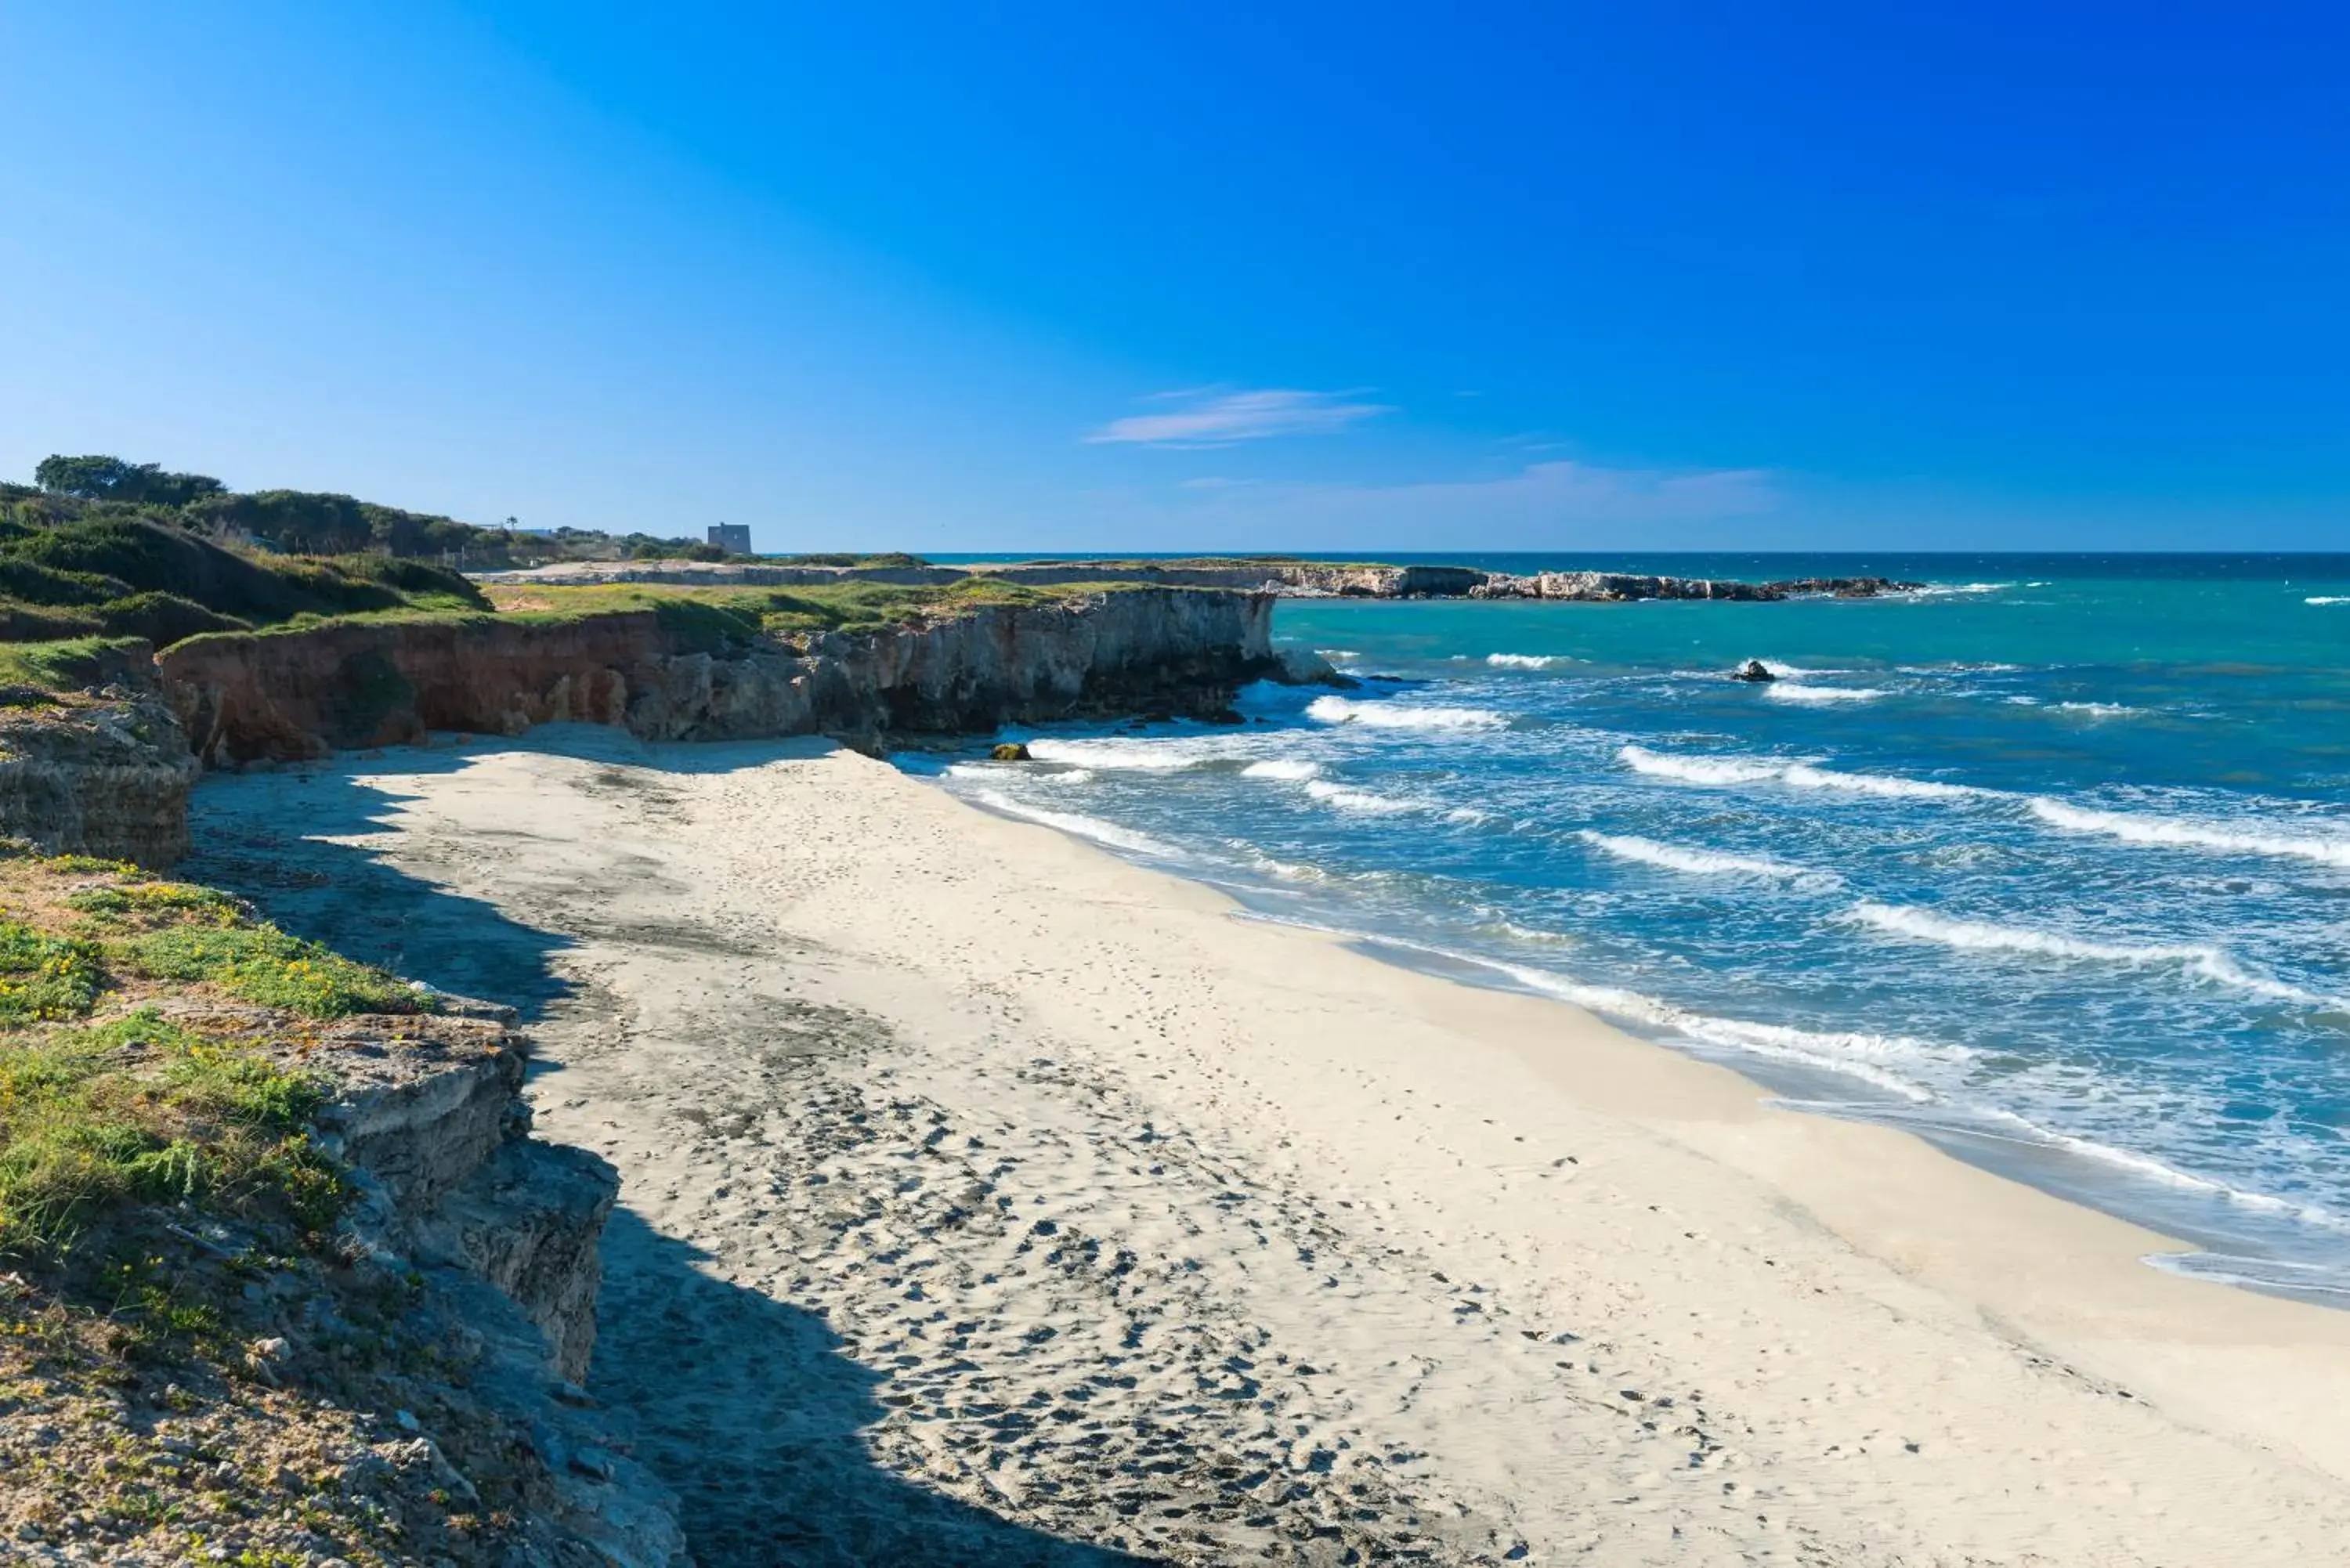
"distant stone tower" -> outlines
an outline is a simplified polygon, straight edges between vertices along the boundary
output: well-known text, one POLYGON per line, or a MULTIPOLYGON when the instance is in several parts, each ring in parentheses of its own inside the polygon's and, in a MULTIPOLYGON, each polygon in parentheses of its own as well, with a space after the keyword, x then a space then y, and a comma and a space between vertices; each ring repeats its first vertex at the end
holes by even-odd
POLYGON ((711 524, 707 531, 707 542, 734 555, 749 555, 753 553, 750 530, 748 524, 711 524))

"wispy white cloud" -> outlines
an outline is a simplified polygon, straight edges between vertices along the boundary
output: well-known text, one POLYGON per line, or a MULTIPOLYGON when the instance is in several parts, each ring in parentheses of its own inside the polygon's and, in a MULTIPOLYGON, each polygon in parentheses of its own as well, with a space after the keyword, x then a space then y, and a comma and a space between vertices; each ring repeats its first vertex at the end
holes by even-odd
POLYGON ((1775 476, 1764 470, 1677 470, 1613 467, 1572 461, 1544 461, 1492 477, 1385 483, 1268 482, 1247 486, 1193 489, 1174 507, 1194 526, 1212 529, 1218 538, 1299 542, 1349 538, 1378 540, 1471 538, 1489 547, 1559 547, 1664 524, 1703 524, 1777 511, 1784 501, 1775 476))
POLYGON ((1357 400, 1358 394, 1288 389, 1232 390, 1210 388, 1159 394, 1151 401, 1171 405, 1163 410, 1127 416, 1089 433, 1085 439, 1095 443, 1131 443, 1180 448, 1203 448, 1274 437, 1334 433, 1367 419, 1394 411, 1389 406, 1357 400))

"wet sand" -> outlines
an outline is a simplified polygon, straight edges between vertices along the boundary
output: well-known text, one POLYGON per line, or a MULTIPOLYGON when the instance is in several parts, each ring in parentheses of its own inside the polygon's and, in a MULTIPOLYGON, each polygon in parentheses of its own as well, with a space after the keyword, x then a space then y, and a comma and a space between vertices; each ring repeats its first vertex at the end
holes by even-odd
POLYGON ((286 923, 449 989, 518 1002, 533 1026, 539 1131, 601 1152, 622 1171, 591 1390, 635 1423, 639 1454, 681 1492, 687 1532, 703 1563, 1390 1563, 2252 1564, 2336 1562, 2350 1541, 2350 1316, 2148 1269, 2165 1240, 1965 1165, 1900 1132, 1772 1110, 1743 1078, 1635 1040, 1558 1002, 1471 989, 1373 961, 1324 936, 1241 919, 1229 900, 1040 828, 986 816, 872 760, 805 742, 644 749, 610 732, 554 730, 205 784, 193 875, 249 891, 286 923))

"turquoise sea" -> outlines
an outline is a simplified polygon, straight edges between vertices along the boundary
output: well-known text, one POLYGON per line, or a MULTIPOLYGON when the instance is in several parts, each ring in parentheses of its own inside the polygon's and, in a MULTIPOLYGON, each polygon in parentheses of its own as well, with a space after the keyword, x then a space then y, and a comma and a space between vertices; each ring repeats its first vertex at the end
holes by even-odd
POLYGON ((1253 916, 1357 932, 1370 950, 1470 981, 1564 996, 1663 1043, 1737 1066, 1791 1105, 1908 1127, 1967 1158, 2168 1231, 2201 1250, 2163 1265, 2337 1303, 2350 1302, 2350 556, 1447 556, 1443 560, 1514 572, 1588 567, 1756 579, 1868 573, 1929 581, 1927 592, 1866 601, 1620 604, 1284 601, 1275 637, 1318 649, 1365 683, 1345 693, 1259 686, 1243 696, 1248 722, 1022 731, 1038 761, 1010 766, 934 753, 901 759, 985 808, 1044 822, 1236 893, 1253 916), (1760 687, 1725 678, 1751 657, 1783 677, 1760 687))

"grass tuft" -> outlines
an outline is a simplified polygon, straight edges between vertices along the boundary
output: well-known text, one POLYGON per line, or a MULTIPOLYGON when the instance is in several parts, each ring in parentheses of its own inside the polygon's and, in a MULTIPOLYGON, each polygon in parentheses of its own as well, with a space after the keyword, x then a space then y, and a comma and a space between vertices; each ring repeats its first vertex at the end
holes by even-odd
POLYGON ((88 1014, 105 981, 97 946, 85 940, 51 935, 17 920, 0 920, 0 1025, 68 1019, 88 1014))
POLYGON ((151 979, 211 982, 234 996, 265 1006, 284 1008, 319 1020, 362 1012, 405 1012, 418 1010, 416 993, 383 971, 342 957, 318 944, 292 936, 267 923, 227 925, 181 924, 124 939, 112 947, 125 971, 151 979))

